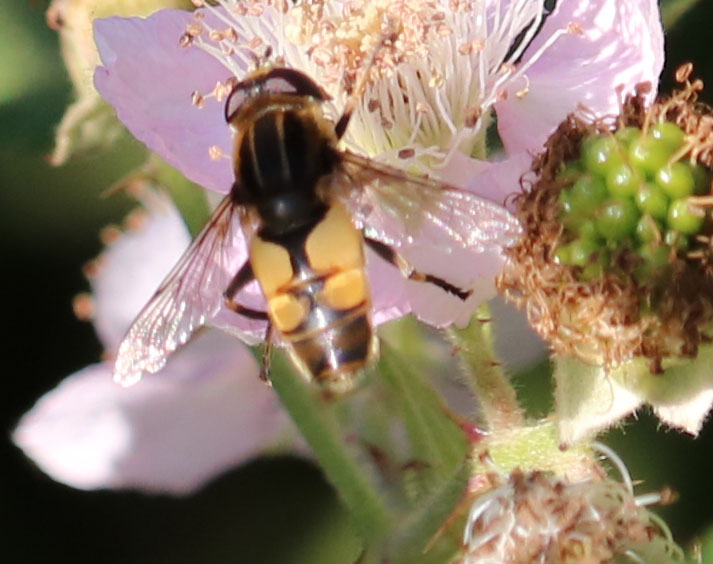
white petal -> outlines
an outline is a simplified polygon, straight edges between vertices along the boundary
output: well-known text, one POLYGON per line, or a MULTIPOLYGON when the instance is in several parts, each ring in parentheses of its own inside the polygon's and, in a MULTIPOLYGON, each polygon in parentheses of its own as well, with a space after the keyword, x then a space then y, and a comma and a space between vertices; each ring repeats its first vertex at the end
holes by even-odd
POLYGON ((164 371, 148 377, 139 385, 126 389, 113 383, 109 363, 91 366, 71 376, 46 395, 23 417, 13 435, 13 440, 43 470, 56 480, 81 489, 114 488, 138 489, 177 494, 189 493, 220 473, 263 452, 266 447, 291 436, 292 429, 272 390, 258 380, 256 363, 247 348, 217 331, 207 331, 172 357, 164 371))

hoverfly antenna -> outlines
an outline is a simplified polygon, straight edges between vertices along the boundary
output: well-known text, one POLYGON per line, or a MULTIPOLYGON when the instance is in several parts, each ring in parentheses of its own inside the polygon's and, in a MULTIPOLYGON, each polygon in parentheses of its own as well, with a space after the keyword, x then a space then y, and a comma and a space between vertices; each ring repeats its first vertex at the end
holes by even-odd
POLYGON ((261 70, 249 76, 244 80, 236 84, 227 99, 225 107, 225 119, 229 124, 245 102, 249 99, 262 94, 275 95, 284 94, 302 97, 307 96, 321 102, 330 99, 329 95, 313 80, 303 72, 285 67, 279 67, 266 70, 261 70))

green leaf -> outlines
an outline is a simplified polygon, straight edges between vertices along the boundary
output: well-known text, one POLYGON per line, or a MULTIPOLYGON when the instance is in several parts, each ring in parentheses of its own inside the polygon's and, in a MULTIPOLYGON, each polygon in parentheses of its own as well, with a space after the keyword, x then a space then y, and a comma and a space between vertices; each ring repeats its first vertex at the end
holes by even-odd
POLYGON ((404 520, 391 539, 387 551, 390 561, 414 564, 420 564, 448 562, 461 547, 460 529, 456 526, 452 527, 457 533, 454 538, 453 531, 440 531, 463 497, 471 472, 470 465, 463 461, 452 477, 445 481, 442 486, 421 502, 417 508, 404 520))
POLYGON ((438 394, 425 382, 417 367, 410 363, 407 358, 389 347, 384 347, 379 367, 379 375, 390 389, 395 408, 400 414, 409 436, 413 449, 411 454, 419 464, 425 464, 433 484, 437 484, 450 477, 453 471, 463 460, 467 452, 467 442, 463 433, 458 425, 448 414, 448 410, 438 394))
POLYGON ((709 526, 706 531, 701 536, 695 549, 696 554, 691 555, 688 560, 691 564, 695 563, 700 564, 713 564, 713 526, 709 526))
POLYGON ((699 347, 697 358, 666 359, 663 364, 664 374, 651 374, 647 359, 637 358, 610 369, 587 364, 573 358, 556 357, 554 375, 557 383, 556 394, 556 409, 562 442, 569 444, 606 429, 619 422, 645 404, 649 404, 663 423, 695 436, 699 433, 703 423, 713 404, 713 375, 709 369, 713 360, 713 345, 707 344, 699 347))

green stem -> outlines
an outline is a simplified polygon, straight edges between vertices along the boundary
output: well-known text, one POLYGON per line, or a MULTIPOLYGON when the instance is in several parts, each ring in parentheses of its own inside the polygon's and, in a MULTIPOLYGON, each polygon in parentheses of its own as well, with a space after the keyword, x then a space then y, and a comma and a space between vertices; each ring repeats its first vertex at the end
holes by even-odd
POLYGON ((488 307, 484 304, 480 307, 477 315, 466 329, 449 329, 447 333, 451 341, 457 348, 464 370, 466 383, 480 404, 484 421, 489 431, 496 431, 515 428, 524 425, 524 412, 518 403, 516 393, 494 352, 492 329, 488 307))
POLYGON ((350 451, 344 438, 333 405, 321 395, 316 386, 310 386, 291 366, 283 354, 274 354, 271 369, 271 377, 272 383, 281 400, 314 452, 330 482, 334 485, 349 510, 366 542, 370 545, 382 538, 391 527, 393 519, 385 504, 386 496, 381 494, 368 478, 369 472, 357 463, 354 453, 350 451))

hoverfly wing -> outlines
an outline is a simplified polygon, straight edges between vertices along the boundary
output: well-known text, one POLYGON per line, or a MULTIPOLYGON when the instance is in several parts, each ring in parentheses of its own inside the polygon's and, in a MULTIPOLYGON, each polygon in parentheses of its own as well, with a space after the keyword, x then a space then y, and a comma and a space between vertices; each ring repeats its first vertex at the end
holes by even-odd
POLYGON ((468 191, 427 177, 416 175, 345 150, 344 155, 344 172, 352 186, 347 194, 341 189, 342 195, 347 201, 355 219, 362 224, 368 235, 394 246, 408 246, 422 234, 425 228, 434 227, 444 233, 449 245, 479 252, 500 249, 513 243, 521 233, 520 223, 505 207, 480 197, 468 191))
POLYGON ((187 342, 191 336, 222 303, 223 293, 230 280, 227 252, 232 239, 233 219, 235 208, 228 195, 222 200, 207 223, 162 283, 132 324, 119 347, 114 370, 114 380, 127 386, 139 380, 144 373, 155 373, 164 366, 169 355, 178 347, 187 342))

